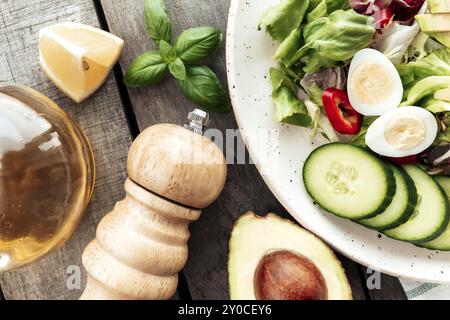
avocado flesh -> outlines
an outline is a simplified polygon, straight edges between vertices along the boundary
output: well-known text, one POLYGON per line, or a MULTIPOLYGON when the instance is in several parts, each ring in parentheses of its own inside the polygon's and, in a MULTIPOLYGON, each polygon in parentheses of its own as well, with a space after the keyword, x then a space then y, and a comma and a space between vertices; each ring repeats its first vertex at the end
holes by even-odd
POLYGON ((261 261, 268 253, 286 250, 308 258, 319 269, 325 280, 327 287, 329 300, 352 300, 352 294, 351 289, 341 264, 329 247, 314 235, 290 221, 282 218, 274 214, 270 214, 265 217, 260 217, 251 212, 240 217, 236 222, 233 229, 230 241, 228 265, 230 296, 231 300, 256 300, 254 283, 255 273, 261 261))
POLYGON ((428 6, 431 13, 449 13, 450 11, 450 3, 444 0, 428 0, 428 6))
POLYGON ((443 32, 450 32, 450 13, 439 13, 437 14, 428 14, 416 15, 416 19, 422 31, 426 33, 431 33, 431 34, 443 32))

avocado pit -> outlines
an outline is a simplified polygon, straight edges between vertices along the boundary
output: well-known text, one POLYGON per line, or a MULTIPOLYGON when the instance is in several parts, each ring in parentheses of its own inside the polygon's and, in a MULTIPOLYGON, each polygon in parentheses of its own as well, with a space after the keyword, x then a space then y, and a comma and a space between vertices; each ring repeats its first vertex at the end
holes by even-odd
POLYGON ((255 271, 254 280, 254 290, 256 299, 261 300, 328 300, 328 292, 326 282, 322 274, 313 262, 304 256, 285 250, 267 253, 260 261, 255 271))

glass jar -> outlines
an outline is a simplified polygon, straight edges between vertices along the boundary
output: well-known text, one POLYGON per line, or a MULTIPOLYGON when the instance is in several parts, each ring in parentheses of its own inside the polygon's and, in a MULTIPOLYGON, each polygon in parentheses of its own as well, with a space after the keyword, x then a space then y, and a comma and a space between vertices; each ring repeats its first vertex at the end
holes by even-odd
POLYGON ((0 271, 12 270, 34 262, 60 245, 71 236, 78 225, 92 195, 95 178, 95 166, 92 150, 86 137, 77 125, 52 101, 33 89, 13 84, 0 83, 0 271))

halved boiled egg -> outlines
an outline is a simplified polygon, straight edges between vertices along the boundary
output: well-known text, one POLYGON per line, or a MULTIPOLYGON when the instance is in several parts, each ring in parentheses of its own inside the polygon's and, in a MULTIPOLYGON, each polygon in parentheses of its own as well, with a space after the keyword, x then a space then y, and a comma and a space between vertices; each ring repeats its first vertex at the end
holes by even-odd
POLYGON ((438 129, 437 121, 432 113, 422 108, 416 107, 401 107, 384 114, 373 122, 369 128, 366 135, 366 143, 369 148, 376 153, 383 156, 399 158, 419 154, 429 148, 433 143, 437 137, 438 129))
POLYGON ((367 116, 374 116, 381 115, 391 110, 398 108, 402 100, 403 94, 403 88, 400 76, 394 65, 385 55, 378 51, 373 49, 362 49, 354 57, 350 66, 347 89, 350 102, 354 109, 360 113, 367 116))

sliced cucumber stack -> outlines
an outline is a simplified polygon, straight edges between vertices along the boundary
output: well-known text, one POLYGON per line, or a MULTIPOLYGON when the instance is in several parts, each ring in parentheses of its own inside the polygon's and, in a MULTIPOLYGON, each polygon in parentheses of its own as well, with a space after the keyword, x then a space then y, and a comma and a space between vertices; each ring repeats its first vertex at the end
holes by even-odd
POLYGON ((416 244, 433 240, 440 236, 448 226, 450 215, 448 200, 443 189, 427 172, 416 166, 412 165, 408 165, 403 167, 414 182, 419 198, 415 211, 411 218, 405 223, 396 228, 384 231, 384 234, 395 239, 411 242, 416 244))
POLYGON ((303 179, 307 191, 317 204, 327 211, 341 217, 354 220, 370 218, 384 212, 391 203, 396 190, 395 178, 391 169, 373 154, 353 145, 338 143, 324 145, 317 149, 309 156, 304 165, 303 172, 303 179))
MULTIPOLYGON (((450 224, 443 233, 442 235, 432 241, 418 244, 419 246, 433 250, 450 251, 450 224)), ((450 177, 442 176, 436 176, 435 179, 443 189, 447 196, 448 201, 450 201, 450 177)))
POLYGON ((375 230, 381 231, 395 228, 407 222, 414 212, 418 200, 416 187, 413 181, 408 175, 403 168, 388 164, 393 171, 397 187, 393 200, 389 207, 381 214, 373 218, 356 221, 358 223, 375 230))

